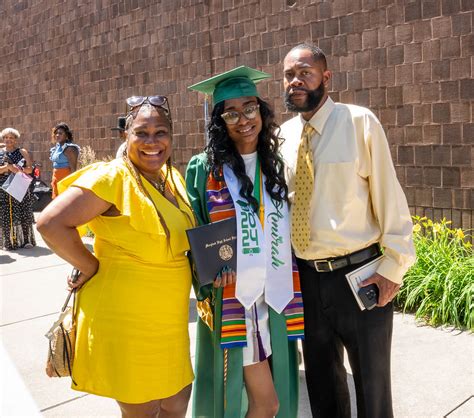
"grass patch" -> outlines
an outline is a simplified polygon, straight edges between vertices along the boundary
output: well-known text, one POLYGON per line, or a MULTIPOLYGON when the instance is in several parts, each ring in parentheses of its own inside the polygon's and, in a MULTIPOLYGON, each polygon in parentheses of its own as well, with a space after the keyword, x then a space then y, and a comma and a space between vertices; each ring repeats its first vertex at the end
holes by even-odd
POLYGON ((474 256, 472 246, 468 234, 459 229, 450 228, 451 222, 444 219, 439 222, 434 222, 429 219, 414 216, 414 240, 417 257, 417 261, 405 275, 403 285, 395 301, 405 312, 414 312, 416 317, 433 326, 448 325, 463 329, 474 330, 474 256))

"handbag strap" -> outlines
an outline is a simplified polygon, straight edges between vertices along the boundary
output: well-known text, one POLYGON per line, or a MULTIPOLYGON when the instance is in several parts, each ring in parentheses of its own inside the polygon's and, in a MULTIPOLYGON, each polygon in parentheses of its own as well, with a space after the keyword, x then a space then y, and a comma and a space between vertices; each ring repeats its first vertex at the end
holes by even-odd
MULTIPOLYGON (((75 310, 75 301, 76 289, 71 289, 69 292, 65 302, 62 307, 61 312, 64 312, 66 309, 70 300, 71 297, 74 293, 73 306, 73 313, 75 310)), ((75 268, 74 267, 71 273, 71 278, 73 283, 77 280, 80 274, 79 270, 75 268)))

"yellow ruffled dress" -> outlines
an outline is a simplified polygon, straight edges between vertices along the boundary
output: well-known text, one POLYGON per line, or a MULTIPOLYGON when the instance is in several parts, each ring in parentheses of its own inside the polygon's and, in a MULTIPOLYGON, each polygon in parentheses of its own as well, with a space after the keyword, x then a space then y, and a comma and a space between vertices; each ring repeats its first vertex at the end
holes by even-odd
MULTIPOLYGON (((115 205, 122 215, 115 217, 98 216, 86 225, 95 233, 94 252, 100 263, 98 272, 78 292, 78 329, 72 388, 77 390, 112 398, 127 403, 140 403, 172 396, 193 381, 188 328, 189 299, 191 283, 191 274, 185 251, 189 249, 185 230, 193 226, 193 214, 179 197, 179 210, 142 177, 142 181, 165 220, 170 233, 169 244, 153 204, 141 193, 135 180, 130 174, 121 158, 107 163, 96 163, 74 173, 60 183, 60 191, 74 185, 91 191, 99 197, 115 205)), ((173 170, 173 176, 182 196, 186 196, 183 179, 177 170, 173 170)))

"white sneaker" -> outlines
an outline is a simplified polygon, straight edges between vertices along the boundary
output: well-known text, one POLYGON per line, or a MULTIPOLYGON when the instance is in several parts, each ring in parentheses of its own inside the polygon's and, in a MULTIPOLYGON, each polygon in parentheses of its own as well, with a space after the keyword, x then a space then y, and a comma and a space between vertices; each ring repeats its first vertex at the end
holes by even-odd
POLYGON ((28 243, 24 245, 23 248, 28 249, 30 249, 34 247, 31 243, 28 243))

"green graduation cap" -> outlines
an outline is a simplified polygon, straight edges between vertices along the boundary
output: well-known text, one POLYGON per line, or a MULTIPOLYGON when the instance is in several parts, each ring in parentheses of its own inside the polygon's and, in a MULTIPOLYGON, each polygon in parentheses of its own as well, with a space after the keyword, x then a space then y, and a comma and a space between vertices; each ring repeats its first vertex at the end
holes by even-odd
POLYGON ((246 66, 240 66, 229 71, 219 74, 208 79, 195 84, 189 87, 189 89, 198 91, 213 96, 213 101, 214 105, 228 99, 250 96, 259 96, 255 84, 262 80, 270 77, 270 74, 250 68, 246 66))

